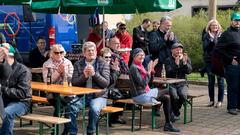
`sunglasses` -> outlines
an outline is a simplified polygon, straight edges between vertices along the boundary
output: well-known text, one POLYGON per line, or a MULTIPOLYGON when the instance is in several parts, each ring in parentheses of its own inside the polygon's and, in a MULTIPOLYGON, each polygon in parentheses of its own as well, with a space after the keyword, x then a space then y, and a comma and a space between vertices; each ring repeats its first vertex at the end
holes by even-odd
POLYGON ((104 56, 105 59, 111 59, 111 56, 104 56))
POLYGON ((65 51, 61 51, 59 52, 54 52, 55 55, 59 54, 63 54, 64 52, 65 51))
POLYGON ((122 30, 126 30, 126 28, 124 27, 122 27, 118 29, 122 30))

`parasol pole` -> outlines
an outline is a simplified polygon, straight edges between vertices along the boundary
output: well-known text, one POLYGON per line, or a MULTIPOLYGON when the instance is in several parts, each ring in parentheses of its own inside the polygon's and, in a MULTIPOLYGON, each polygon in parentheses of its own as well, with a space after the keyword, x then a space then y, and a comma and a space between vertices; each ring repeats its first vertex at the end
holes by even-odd
POLYGON ((102 35, 103 40, 102 38, 103 45, 103 48, 105 48, 105 32, 103 22, 105 22, 105 10, 104 6, 102 7, 103 17, 102 27, 103 33, 102 31, 103 37, 102 35))

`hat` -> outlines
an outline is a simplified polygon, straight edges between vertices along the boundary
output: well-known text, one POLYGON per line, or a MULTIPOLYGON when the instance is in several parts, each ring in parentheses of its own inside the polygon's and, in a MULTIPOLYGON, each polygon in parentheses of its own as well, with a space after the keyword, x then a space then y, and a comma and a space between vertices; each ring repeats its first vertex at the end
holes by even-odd
POLYGON ((132 56, 133 58, 139 54, 141 52, 145 52, 140 48, 135 48, 132 52, 132 56))
POLYGON ((231 20, 240 20, 240 13, 236 12, 233 12, 235 13, 232 13, 231 18, 231 20))
POLYGON ((171 48, 172 49, 174 49, 180 47, 183 49, 183 45, 180 43, 174 43, 171 48))
POLYGON ((8 55, 10 56, 14 56, 15 50, 13 46, 8 43, 2 43, 1 45, 0 43, 0 47, 2 47, 8 50, 8 55))

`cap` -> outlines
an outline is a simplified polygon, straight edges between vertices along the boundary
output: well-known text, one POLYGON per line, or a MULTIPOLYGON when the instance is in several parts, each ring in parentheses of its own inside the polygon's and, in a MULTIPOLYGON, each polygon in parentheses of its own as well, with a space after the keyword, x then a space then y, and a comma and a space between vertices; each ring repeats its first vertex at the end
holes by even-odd
POLYGON ((231 18, 231 20, 240 20, 240 13, 236 12, 233 12, 235 13, 232 13, 231 18))
POLYGON ((8 55, 10 56, 14 56, 15 50, 13 46, 8 43, 2 43, 1 45, 0 43, 0 47, 2 47, 8 50, 8 55))
POLYGON ((180 47, 183 49, 183 45, 180 43, 174 43, 171 48, 172 49, 174 49, 180 47))
POLYGON ((140 53, 141 52, 145 52, 140 48, 135 48, 132 52, 132 57, 135 58, 133 57, 138 56, 136 55, 140 53))

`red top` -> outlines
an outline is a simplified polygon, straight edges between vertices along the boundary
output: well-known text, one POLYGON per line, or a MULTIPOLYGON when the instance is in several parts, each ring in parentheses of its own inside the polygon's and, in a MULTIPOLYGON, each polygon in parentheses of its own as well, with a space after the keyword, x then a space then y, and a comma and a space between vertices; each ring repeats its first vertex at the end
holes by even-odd
MULTIPOLYGON (((117 39, 118 37, 120 41, 120 47, 123 48, 132 48, 132 44, 133 40, 132 42, 132 37, 128 32, 124 32, 123 34, 119 32, 117 32, 116 35, 117 39)), ((124 52, 120 54, 123 58, 125 63, 128 64, 130 55, 130 51, 126 52, 124 52)))
MULTIPOLYGON (((97 45, 99 41, 103 40, 102 39, 102 37, 101 36, 96 34, 92 32, 92 33, 89 34, 87 40, 87 41, 91 41, 95 43, 97 45)), ((100 51, 103 47, 103 42, 101 42, 102 43, 98 46, 97 47, 97 55, 101 54, 100 53, 100 51)))

